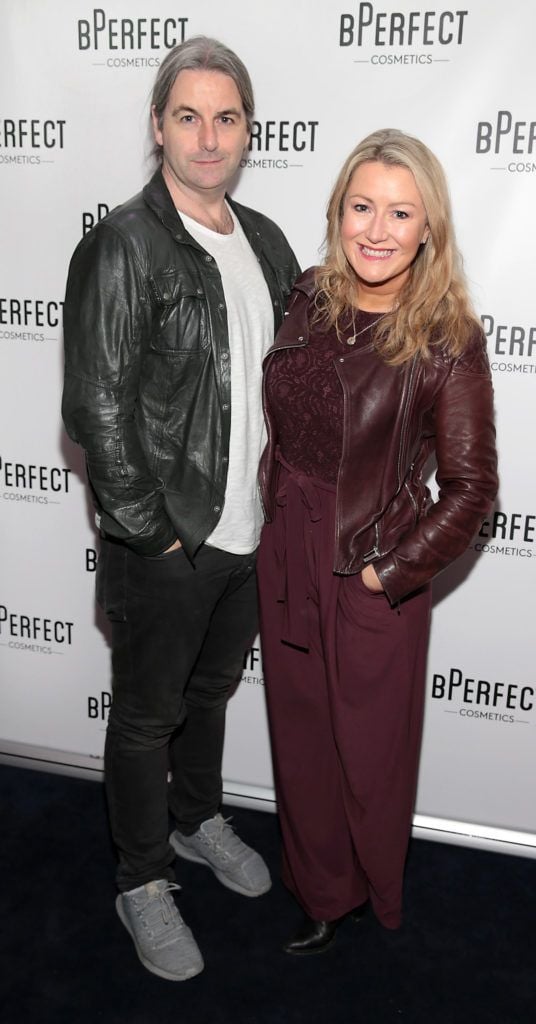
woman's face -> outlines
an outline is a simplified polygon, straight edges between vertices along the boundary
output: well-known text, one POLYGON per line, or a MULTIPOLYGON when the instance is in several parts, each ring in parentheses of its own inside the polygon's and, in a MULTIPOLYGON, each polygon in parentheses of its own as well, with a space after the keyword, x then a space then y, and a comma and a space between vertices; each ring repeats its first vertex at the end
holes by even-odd
POLYGON ((359 165, 350 180, 344 201, 340 233, 342 248, 357 277, 359 303, 373 310, 390 309, 409 275, 410 269, 421 244, 425 242, 429 234, 426 211, 413 175, 407 168, 370 161, 359 165))

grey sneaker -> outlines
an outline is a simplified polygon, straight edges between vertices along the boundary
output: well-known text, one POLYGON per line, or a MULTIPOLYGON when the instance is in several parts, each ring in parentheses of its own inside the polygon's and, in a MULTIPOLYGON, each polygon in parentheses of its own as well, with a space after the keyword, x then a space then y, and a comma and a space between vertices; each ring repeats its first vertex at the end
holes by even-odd
POLYGON ((247 896, 253 897, 260 896, 271 888, 270 874, 264 861, 259 854, 242 842, 229 823, 229 819, 224 819, 221 814, 216 814, 213 818, 206 820, 192 836, 186 836, 175 830, 169 837, 169 842, 178 855, 190 861, 205 864, 211 868, 220 882, 230 889, 247 896))
POLYGON ((167 980, 182 981, 195 976, 203 970, 204 964, 202 956, 190 929, 186 926, 177 908, 171 892, 181 887, 165 879, 159 879, 119 895, 116 900, 116 907, 119 918, 132 937, 139 959, 149 971, 167 980))

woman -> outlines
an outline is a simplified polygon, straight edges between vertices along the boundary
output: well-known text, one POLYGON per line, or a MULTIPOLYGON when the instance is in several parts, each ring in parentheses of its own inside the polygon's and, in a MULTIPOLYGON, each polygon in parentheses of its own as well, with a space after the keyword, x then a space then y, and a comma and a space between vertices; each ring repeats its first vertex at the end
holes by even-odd
POLYGON ((326 949, 345 915, 360 916, 367 901, 387 929, 400 926, 403 872, 412 818, 420 747, 432 578, 463 552, 493 501, 497 487, 492 389, 482 330, 470 306, 454 238, 447 185, 438 160, 420 141, 393 129, 372 133, 355 148, 342 168, 328 206, 327 256, 323 266, 306 271, 296 283, 285 321, 265 361, 265 406, 269 440, 261 462, 260 479, 266 518, 259 556, 262 640, 278 802, 284 845, 283 879, 305 911, 305 921, 284 948, 288 953, 305 954, 326 949), (435 451, 439 496, 434 503, 423 481, 424 465, 435 451))

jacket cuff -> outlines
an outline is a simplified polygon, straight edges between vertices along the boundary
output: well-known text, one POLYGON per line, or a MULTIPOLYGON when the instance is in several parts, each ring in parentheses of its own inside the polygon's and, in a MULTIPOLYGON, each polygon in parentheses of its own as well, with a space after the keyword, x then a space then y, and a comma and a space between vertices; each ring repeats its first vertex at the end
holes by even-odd
POLYGON ((162 553, 178 539, 177 531, 169 520, 152 532, 150 536, 121 534, 112 529, 107 529, 107 516, 101 512, 100 519, 100 528, 103 536, 123 543, 137 554, 143 556, 154 556, 162 553))
POLYGON ((386 595, 391 605, 393 606, 406 595, 402 582, 400 578, 400 573, 393 553, 389 553, 378 560, 372 563, 386 595))
POLYGON ((153 556, 161 554, 168 548, 178 539, 176 530, 170 525, 170 530, 165 532, 162 531, 148 539, 139 540, 139 538, 127 539, 126 543, 135 553, 144 556, 153 556))

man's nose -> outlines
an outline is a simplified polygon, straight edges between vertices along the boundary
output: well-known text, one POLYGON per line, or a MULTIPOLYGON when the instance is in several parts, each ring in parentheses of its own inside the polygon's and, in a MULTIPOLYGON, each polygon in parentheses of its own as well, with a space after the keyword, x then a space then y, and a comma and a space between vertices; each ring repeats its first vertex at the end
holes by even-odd
POLYGON ((203 123, 200 128, 199 133, 199 147, 209 151, 212 151, 216 149, 218 144, 218 139, 215 125, 211 123, 203 123))

